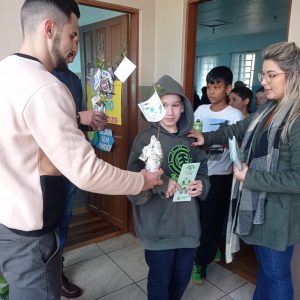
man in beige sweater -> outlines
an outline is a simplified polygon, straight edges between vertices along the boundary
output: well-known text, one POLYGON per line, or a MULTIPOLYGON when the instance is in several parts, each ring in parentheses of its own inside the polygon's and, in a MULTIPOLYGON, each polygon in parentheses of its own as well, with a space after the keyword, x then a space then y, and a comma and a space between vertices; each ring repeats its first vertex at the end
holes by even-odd
POLYGON ((128 172, 115 167, 96 157, 93 149, 77 126, 74 104, 69 90, 48 71, 65 65, 66 59, 78 37, 78 19, 80 15, 79 8, 74 0, 25 0, 21 12, 21 18, 24 40, 19 52, 6 58, 0 62, 0 92, 1 106, 0 115, 0 165, 0 269, 10 284, 10 300, 60 299, 61 271, 61 256, 56 229, 64 211, 65 193, 62 174, 81 189, 103 194, 137 194, 156 185, 162 184, 161 178, 162 170, 152 173, 144 171, 138 172, 128 172))

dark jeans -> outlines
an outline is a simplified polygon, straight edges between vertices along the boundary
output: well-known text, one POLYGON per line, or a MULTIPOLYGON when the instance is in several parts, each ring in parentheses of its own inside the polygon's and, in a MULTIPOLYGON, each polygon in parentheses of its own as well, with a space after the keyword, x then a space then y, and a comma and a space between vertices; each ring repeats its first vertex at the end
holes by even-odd
POLYGON ((254 293, 253 300, 293 300, 293 290, 291 274, 291 261, 293 254, 293 246, 288 247, 286 251, 279 251, 271 249, 266 247, 258 246, 254 246, 254 248, 259 265, 257 276, 256 288, 254 293))
POLYGON ((209 176, 211 185, 206 201, 198 201, 200 209, 201 236, 200 241, 200 246, 196 249, 195 263, 205 269, 209 263, 210 263, 214 260, 221 235, 224 222, 224 219, 229 207, 230 198, 232 181, 232 174, 228 175, 215 175, 209 176))
POLYGON ((72 218, 72 210, 74 202, 75 196, 76 186, 66 178, 64 178, 66 189, 66 193, 67 197, 65 207, 63 218, 60 223, 59 226, 59 236, 61 249, 63 249, 67 238, 68 231, 68 227, 71 222, 72 218))
POLYGON ((145 259, 149 267, 147 291, 148 289, 148 300, 180 300, 189 282, 192 270, 194 256, 195 252, 195 248, 185 248, 183 249, 159 250, 157 251, 145 250, 145 259))

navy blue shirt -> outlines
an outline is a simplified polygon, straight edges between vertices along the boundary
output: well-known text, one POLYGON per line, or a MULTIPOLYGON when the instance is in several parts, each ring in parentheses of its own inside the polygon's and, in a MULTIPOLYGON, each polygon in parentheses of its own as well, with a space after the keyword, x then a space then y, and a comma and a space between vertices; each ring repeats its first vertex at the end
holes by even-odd
POLYGON ((53 69, 52 74, 56 77, 68 87, 72 95, 74 102, 76 106, 76 113, 82 111, 82 101, 83 95, 81 82, 78 76, 70 70, 67 67, 67 69, 63 71, 58 70, 54 70, 53 69))

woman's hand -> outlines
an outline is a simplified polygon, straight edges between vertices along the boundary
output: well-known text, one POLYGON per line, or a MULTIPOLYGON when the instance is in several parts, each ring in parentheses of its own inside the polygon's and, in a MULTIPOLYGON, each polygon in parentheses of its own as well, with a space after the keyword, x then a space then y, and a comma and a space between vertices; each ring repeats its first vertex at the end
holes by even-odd
POLYGON ((197 141, 193 143, 192 142, 192 147, 201 146, 204 144, 204 135, 203 137, 202 133, 198 132, 197 133, 194 129, 190 131, 187 135, 187 137, 191 137, 197 139, 197 141))
POLYGON ((166 198, 172 197, 175 193, 177 189, 180 191, 182 190, 180 185, 175 181, 171 179, 170 179, 168 184, 168 188, 165 194, 166 194, 166 198))
POLYGON ((201 180, 195 180, 191 182, 187 185, 187 192, 190 197, 196 197, 201 195, 203 190, 203 184, 202 184, 201 180))
POLYGON ((233 175, 236 180, 243 182, 245 180, 246 174, 248 170, 248 165, 247 167, 246 163, 242 163, 242 171, 237 170, 239 169, 234 165, 233 168, 233 175))

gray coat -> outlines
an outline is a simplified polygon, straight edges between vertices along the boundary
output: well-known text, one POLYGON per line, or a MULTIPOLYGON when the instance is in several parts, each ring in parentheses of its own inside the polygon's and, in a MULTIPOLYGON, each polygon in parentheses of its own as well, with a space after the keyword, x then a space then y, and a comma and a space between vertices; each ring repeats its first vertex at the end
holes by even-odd
MULTIPOLYGON (((267 192, 265 211, 265 219, 264 224, 258 225, 254 225, 250 234, 246 236, 240 236, 247 244, 259 245, 279 250, 284 250, 289 246, 300 242, 300 117, 298 117, 292 127, 289 136, 289 143, 287 144, 280 142, 280 149, 278 165, 276 174, 271 174, 266 171, 260 171, 249 168, 247 172, 243 187, 255 191, 263 191, 267 192)), ((247 128, 255 114, 251 114, 248 118, 243 120, 220 131, 204 134, 205 141, 205 145, 209 145, 217 143, 227 143, 228 137, 235 135, 238 141, 241 142, 247 128)), ((267 126, 253 143, 253 151, 255 152, 264 130, 269 130, 267 126)))

